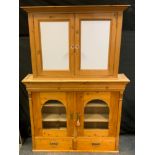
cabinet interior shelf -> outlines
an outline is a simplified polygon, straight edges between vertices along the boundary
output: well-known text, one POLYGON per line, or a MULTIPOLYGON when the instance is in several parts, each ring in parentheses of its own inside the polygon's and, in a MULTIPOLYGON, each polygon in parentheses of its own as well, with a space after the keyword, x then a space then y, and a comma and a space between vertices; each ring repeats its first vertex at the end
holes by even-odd
POLYGON ((108 119, 108 115, 106 114, 85 114, 85 116, 84 121, 87 122, 108 122, 109 120, 108 119))
POLYGON ((92 104, 87 104, 86 108, 87 107, 101 107, 106 108, 108 106, 106 104, 94 103, 90 103, 92 104))
POLYGON ((47 103, 43 106, 46 107, 50 108, 57 107, 64 107, 64 105, 63 104, 53 103, 47 103))
POLYGON ((58 121, 62 122, 66 122, 66 115, 64 114, 53 114, 45 113, 47 114, 43 114, 43 122, 58 122, 58 121))
MULTIPOLYGON (((85 114, 85 116, 84 121, 87 122, 106 122, 110 121, 108 119, 108 115, 106 114, 85 114)), ((62 122, 66 122, 66 115, 64 114, 53 114, 45 113, 47 114, 43 114, 43 122, 59 122, 57 121, 62 122)))

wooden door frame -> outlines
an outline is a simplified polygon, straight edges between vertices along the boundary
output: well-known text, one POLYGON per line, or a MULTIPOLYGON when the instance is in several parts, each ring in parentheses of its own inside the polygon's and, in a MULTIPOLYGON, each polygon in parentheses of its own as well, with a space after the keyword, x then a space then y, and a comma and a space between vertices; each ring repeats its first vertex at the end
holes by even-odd
POLYGON ((87 14, 76 14, 75 19, 75 46, 80 47, 75 49, 75 72, 76 76, 81 77, 100 77, 109 76, 113 76, 114 72, 114 59, 118 56, 115 56, 115 47, 116 29, 116 24, 117 16, 115 16, 115 13, 100 13, 92 14, 94 13, 89 13, 87 14), (111 21, 110 30, 109 48, 108 59, 108 69, 106 70, 82 70, 80 69, 81 59, 80 60, 81 55, 80 51, 81 47, 80 43, 81 33, 80 23, 83 19, 84 21, 95 20, 102 20, 102 21, 106 20, 111 21))
POLYGON ((39 13, 37 14, 33 14, 34 21, 33 22, 34 31, 35 45, 35 49, 32 50, 33 55, 35 55, 35 59, 32 60, 32 62, 34 62, 36 69, 36 74, 33 74, 37 77, 72 77, 74 74, 74 48, 71 47, 74 45, 74 15, 72 14, 61 14, 47 13, 43 14, 39 13), (43 70, 42 58, 41 45, 40 22, 47 22, 50 21, 68 21, 69 23, 69 69, 68 71, 62 70, 43 70))
POLYGON ((119 103, 118 101, 119 99, 119 92, 101 92, 97 92, 93 91, 95 92, 77 92, 76 97, 76 102, 77 100, 76 107, 76 113, 79 113, 80 117, 80 126, 78 127, 76 127, 78 137, 82 136, 86 137, 90 136, 94 136, 93 135, 95 132, 96 136, 112 136, 110 137, 114 136, 114 138, 117 134, 117 119, 119 103), (95 131, 91 131, 88 129, 84 129, 84 111, 85 105, 90 101, 94 99, 97 99, 102 100, 106 102, 109 108, 109 125, 108 129, 104 129, 99 131, 96 129, 93 130, 95 131))
MULTIPOLYGON (((35 136, 40 136, 47 137, 45 136, 55 137, 55 134, 58 134, 63 137, 72 137, 73 135, 74 130, 73 127, 74 120, 72 119, 71 121, 71 113, 74 113, 74 106, 72 106, 71 105, 74 100, 73 92, 37 92, 33 92, 32 95, 33 114, 34 120, 34 124, 35 136), (66 130, 50 129, 43 129, 42 124, 42 115, 41 111, 43 106, 48 100, 57 100, 61 102, 64 106, 66 110, 66 130)), ((74 103, 72 104, 74 105, 74 103)))

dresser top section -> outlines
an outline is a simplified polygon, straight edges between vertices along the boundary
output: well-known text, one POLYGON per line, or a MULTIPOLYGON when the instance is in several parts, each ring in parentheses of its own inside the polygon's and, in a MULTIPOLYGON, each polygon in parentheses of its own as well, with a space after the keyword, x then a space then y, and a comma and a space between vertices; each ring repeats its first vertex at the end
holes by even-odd
POLYGON ((20 7, 24 10, 29 13, 42 12, 76 12, 74 13, 79 12, 89 12, 89 11, 91 12, 96 11, 94 12, 99 11, 123 11, 129 7, 131 5, 80 5, 82 6, 78 5, 74 6, 76 5, 72 6, 26 6, 20 7))
POLYGON ((28 74, 22 81, 24 83, 58 83, 56 82, 63 83, 70 83, 75 82, 73 83, 86 82, 90 83, 93 82, 103 82, 110 83, 108 82, 115 83, 128 83, 131 81, 123 74, 118 74, 118 77, 116 78, 109 78, 111 77, 105 78, 34 78, 32 74, 28 74))

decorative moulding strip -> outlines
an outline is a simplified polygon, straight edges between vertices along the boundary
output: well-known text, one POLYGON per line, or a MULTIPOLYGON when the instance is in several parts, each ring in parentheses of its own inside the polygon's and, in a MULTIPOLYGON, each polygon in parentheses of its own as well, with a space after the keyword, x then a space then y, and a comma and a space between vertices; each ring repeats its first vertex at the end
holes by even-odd
POLYGON ((20 7, 24 10, 29 13, 34 12, 78 12, 76 13, 81 12, 86 12, 103 11, 123 11, 129 7, 131 5, 85 5, 81 6, 80 5, 76 6, 26 6, 20 7))

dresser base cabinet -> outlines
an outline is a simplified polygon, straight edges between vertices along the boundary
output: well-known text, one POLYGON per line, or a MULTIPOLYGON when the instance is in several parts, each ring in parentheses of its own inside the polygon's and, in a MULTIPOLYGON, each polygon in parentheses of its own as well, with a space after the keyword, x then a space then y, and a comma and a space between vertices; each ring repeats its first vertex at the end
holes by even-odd
POLYGON ((31 74, 24 78, 22 82, 25 84, 29 95, 30 114, 31 120, 32 142, 32 151, 64 151, 73 152, 71 151, 80 152, 118 152, 119 148, 119 138, 120 126, 122 103, 123 93, 126 86, 129 81, 127 77, 123 74, 119 74, 117 78, 106 78, 102 79, 98 78, 89 79, 79 78, 73 79, 69 78, 63 79, 54 79, 34 78, 31 74))

